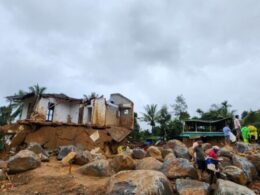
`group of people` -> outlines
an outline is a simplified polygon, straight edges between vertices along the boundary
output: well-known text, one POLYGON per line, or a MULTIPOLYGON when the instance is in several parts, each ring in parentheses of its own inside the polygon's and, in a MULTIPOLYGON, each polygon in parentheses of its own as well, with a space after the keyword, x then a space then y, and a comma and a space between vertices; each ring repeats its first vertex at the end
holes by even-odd
POLYGON ((212 184, 215 178, 219 177, 219 161, 221 160, 218 156, 219 147, 217 146, 213 146, 206 154, 202 146, 203 142, 200 140, 195 142, 194 142, 192 147, 193 149, 193 161, 195 162, 197 169, 199 180, 202 180, 203 174, 207 172, 210 174, 210 183, 212 184))
POLYGON ((227 123, 223 129, 225 140, 225 144, 228 145, 229 145, 231 140, 232 142, 239 141, 240 141, 241 137, 242 137, 244 143, 248 143, 251 141, 257 141, 258 139, 258 132, 256 127, 252 125, 249 125, 241 127, 241 125, 238 114, 236 115, 234 119, 234 131, 232 132, 228 124, 227 123), (235 137, 233 133, 237 134, 236 135, 235 137))

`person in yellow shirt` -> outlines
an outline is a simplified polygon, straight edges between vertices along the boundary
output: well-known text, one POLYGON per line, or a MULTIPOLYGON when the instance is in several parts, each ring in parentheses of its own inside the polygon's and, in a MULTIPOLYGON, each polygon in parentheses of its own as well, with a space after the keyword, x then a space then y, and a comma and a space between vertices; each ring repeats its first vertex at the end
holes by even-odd
POLYGON ((253 140, 254 137, 254 141, 258 140, 258 135, 257 128, 256 127, 252 125, 248 125, 249 130, 250 140, 253 140))

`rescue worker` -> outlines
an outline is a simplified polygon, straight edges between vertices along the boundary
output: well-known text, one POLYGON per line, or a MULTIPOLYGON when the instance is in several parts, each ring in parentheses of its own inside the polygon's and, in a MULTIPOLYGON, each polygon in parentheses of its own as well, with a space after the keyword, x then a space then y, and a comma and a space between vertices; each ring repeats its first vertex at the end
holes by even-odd
POLYGON ((257 141, 258 139, 258 132, 256 127, 252 125, 248 125, 249 131, 250 141, 252 141, 254 137, 254 141, 257 141))
POLYGON ((244 126, 241 130, 241 132, 243 140, 244 143, 247 144, 250 142, 248 141, 250 137, 249 130, 250 129, 246 126, 244 126))

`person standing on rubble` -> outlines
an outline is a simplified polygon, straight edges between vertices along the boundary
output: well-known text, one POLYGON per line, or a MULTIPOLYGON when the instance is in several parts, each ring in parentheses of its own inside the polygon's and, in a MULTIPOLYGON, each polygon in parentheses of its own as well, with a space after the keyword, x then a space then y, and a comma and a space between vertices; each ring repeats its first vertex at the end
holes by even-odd
POLYGON ((230 129, 228 124, 227 123, 223 129, 225 141, 225 145, 229 145, 230 143, 230 137, 231 129, 230 129))
POLYGON ((197 141, 198 144, 197 145, 194 149, 194 157, 197 167, 197 171, 199 179, 200 181, 202 178, 202 176, 205 170, 206 170, 206 166, 205 155, 204 151, 202 147, 202 141, 201 140, 197 141))
POLYGON ((240 138, 241 126, 239 118, 239 115, 235 115, 234 122, 234 129, 236 133, 237 141, 240 141, 240 138))
POLYGON ((218 154, 217 154, 219 150, 219 147, 217 146, 213 146, 208 153, 208 155, 206 159, 207 169, 210 174, 210 183, 211 185, 214 181, 215 175, 217 179, 220 175, 219 171, 220 173, 219 166, 219 161, 222 159, 219 159, 218 154))

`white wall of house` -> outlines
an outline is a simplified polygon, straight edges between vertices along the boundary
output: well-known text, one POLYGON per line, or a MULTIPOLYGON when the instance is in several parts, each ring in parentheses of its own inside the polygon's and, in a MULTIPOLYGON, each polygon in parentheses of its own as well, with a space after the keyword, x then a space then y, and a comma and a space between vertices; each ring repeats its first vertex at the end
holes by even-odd
POLYGON ((79 109, 80 105, 78 102, 77 104, 72 102, 65 101, 54 98, 41 98, 37 106, 37 111, 47 116, 48 112, 48 103, 54 103, 55 105, 53 121, 60 122, 68 122, 68 118, 70 115, 71 119, 71 122, 76 123, 78 123, 79 109))
POLYGON ((25 100, 24 103, 24 104, 21 117, 20 120, 24 120, 27 119, 28 108, 30 103, 32 104, 33 102, 33 98, 29 98, 25 100))

